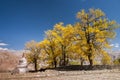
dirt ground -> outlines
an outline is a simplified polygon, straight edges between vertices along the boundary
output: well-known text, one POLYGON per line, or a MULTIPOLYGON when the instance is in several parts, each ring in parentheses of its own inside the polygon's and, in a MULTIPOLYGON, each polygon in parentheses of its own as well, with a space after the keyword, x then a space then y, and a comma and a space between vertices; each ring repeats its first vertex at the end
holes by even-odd
POLYGON ((59 71, 51 70, 47 70, 44 72, 30 73, 20 74, 16 74, 12 75, 9 73, 0 73, 0 80, 120 80, 120 71, 119 69, 115 69, 113 70, 101 70, 85 71, 59 71))

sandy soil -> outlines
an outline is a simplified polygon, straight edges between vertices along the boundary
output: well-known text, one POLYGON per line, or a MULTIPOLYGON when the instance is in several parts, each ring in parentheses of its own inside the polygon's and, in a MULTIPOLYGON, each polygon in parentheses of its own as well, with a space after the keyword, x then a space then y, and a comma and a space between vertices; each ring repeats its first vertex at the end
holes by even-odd
POLYGON ((44 72, 30 73, 22 74, 18 74, 10 75, 10 73, 0 73, 0 80, 120 80, 120 70, 116 69, 114 70, 102 70, 86 71, 60 71, 48 70, 44 72))

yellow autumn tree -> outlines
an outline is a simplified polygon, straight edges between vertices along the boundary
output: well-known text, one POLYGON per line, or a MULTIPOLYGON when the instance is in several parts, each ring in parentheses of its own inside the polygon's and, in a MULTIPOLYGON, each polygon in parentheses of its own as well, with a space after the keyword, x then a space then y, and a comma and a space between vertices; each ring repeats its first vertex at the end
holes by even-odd
POLYGON ((59 23, 55 25, 53 30, 54 32, 53 36, 54 36, 57 42, 57 45, 59 45, 59 51, 61 52, 60 55, 60 65, 64 66, 68 64, 70 53, 70 49, 72 42, 72 38, 74 33, 74 29, 72 25, 69 24, 65 26, 64 27, 63 23, 59 23))
POLYGON ((56 33, 52 30, 48 30, 47 32, 46 30, 46 35, 45 39, 41 42, 42 44, 41 43, 42 50, 43 48, 46 54, 47 54, 47 58, 50 65, 51 63, 52 67, 57 67, 58 59, 60 51, 59 50, 59 44, 58 46, 57 41, 55 37, 54 36, 56 33))
POLYGON ((35 63, 35 66, 37 66, 36 64, 39 58, 39 55, 42 49, 42 51, 43 55, 45 55, 50 65, 51 63, 52 67, 57 67, 57 66, 60 61, 60 65, 66 66, 68 62, 68 60, 73 58, 77 58, 81 60, 81 65, 83 65, 83 61, 86 60, 88 60, 90 64, 90 67, 92 67, 94 62, 95 57, 100 55, 101 57, 101 54, 103 58, 102 60, 103 64, 110 64, 110 59, 111 59, 106 50, 107 48, 111 48, 110 45, 110 39, 113 39, 115 36, 115 29, 119 26, 117 26, 115 21, 113 20, 109 20, 106 16, 104 12, 103 12, 99 9, 89 9, 86 13, 85 10, 81 10, 81 11, 77 13, 77 18, 80 20, 73 25, 69 24, 64 26, 63 23, 59 23, 54 26, 53 30, 47 30, 45 34, 46 36, 44 40, 38 43, 34 41, 28 42, 26 45, 26 49, 28 49, 30 53, 29 53, 28 57, 28 61, 35 63))
MULTIPOLYGON (((93 62, 94 58, 96 55, 100 55, 103 54, 103 55, 105 54, 101 52, 105 51, 106 48, 110 48, 109 38, 110 39, 115 37, 116 22, 112 20, 111 22, 107 17, 106 17, 104 12, 103 12, 99 9, 89 9, 89 11, 85 12, 85 10, 81 10, 81 11, 77 13, 77 17, 79 20, 79 22, 78 22, 74 25, 76 34, 76 41, 77 39, 80 43, 80 47, 84 53, 84 56, 85 54, 88 58, 90 65, 91 66, 93 66, 93 62)), ((107 56, 103 56, 106 57, 110 55, 105 55, 107 56)))
POLYGON ((120 57, 119 57, 113 61, 114 65, 120 65, 120 57))
POLYGON ((38 69, 40 57, 41 49, 39 46, 38 42, 37 42, 33 40, 31 41, 26 43, 25 46, 26 51, 27 49, 26 56, 28 63, 33 63, 34 64, 34 68, 36 72, 38 69))
POLYGON ((72 43, 72 44, 69 50, 70 50, 71 54, 70 55, 70 59, 79 60, 80 60, 80 65, 83 66, 83 63, 86 59, 87 61, 87 58, 83 50, 84 47, 80 47, 83 46, 80 44, 82 43, 76 40, 72 43))

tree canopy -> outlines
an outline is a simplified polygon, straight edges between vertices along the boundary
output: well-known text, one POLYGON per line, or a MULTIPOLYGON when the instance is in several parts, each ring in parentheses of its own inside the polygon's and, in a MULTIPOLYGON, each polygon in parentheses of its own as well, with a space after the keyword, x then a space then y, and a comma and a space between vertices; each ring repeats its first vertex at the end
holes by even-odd
POLYGON ((106 16, 104 12, 99 9, 89 9, 88 11, 82 10, 79 12, 78 12, 76 16, 78 20, 74 25, 70 24, 64 25, 63 23, 59 23, 55 25, 53 29, 51 30, 46 31, 45 34, 46 35, 43 41, 38 42, 40 43, 33 42, 33 41, 28 44, 28 42, 26 48, 30 51, 31 55, 30 53, 28 60, 34 61, 33 59, 35 55, 39 56, 39 53, 43 53, 46 54, 46 60, 48 60, 49 64, 53 66, 51 67, 64 66, 69 65, 70 61, 73 59, 75 60, 80 59, 82 66, 84 61, 88 61, 90 66, 93 66, 94 64, 94 59, 99 56, 99 57, 103 59, 100 61, 104 63, 102 64, 108 64, 112 63, 110 61, 111 59, 106 49, 109 48, 111 48, 110 43, 110 39, 111 39, 115 38, 116 32, 115 34, 115 29, 118 28, 117 23, 113 20, 109 20, 106 16), (40 46, 35 46, 38 45, 40 46))

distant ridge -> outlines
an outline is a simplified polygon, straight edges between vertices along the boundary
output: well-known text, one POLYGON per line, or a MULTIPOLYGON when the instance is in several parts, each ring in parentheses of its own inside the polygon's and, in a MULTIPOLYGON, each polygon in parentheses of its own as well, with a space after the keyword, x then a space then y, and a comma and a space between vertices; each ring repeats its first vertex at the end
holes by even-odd
POLYGON ((13 53, 7 50, 0 50, 0 72, 5 71, 11 71, 12 70, 17 66, 19 58, 21 57, 17 55, 16 54, 18 53, 13 54, 13 53))

